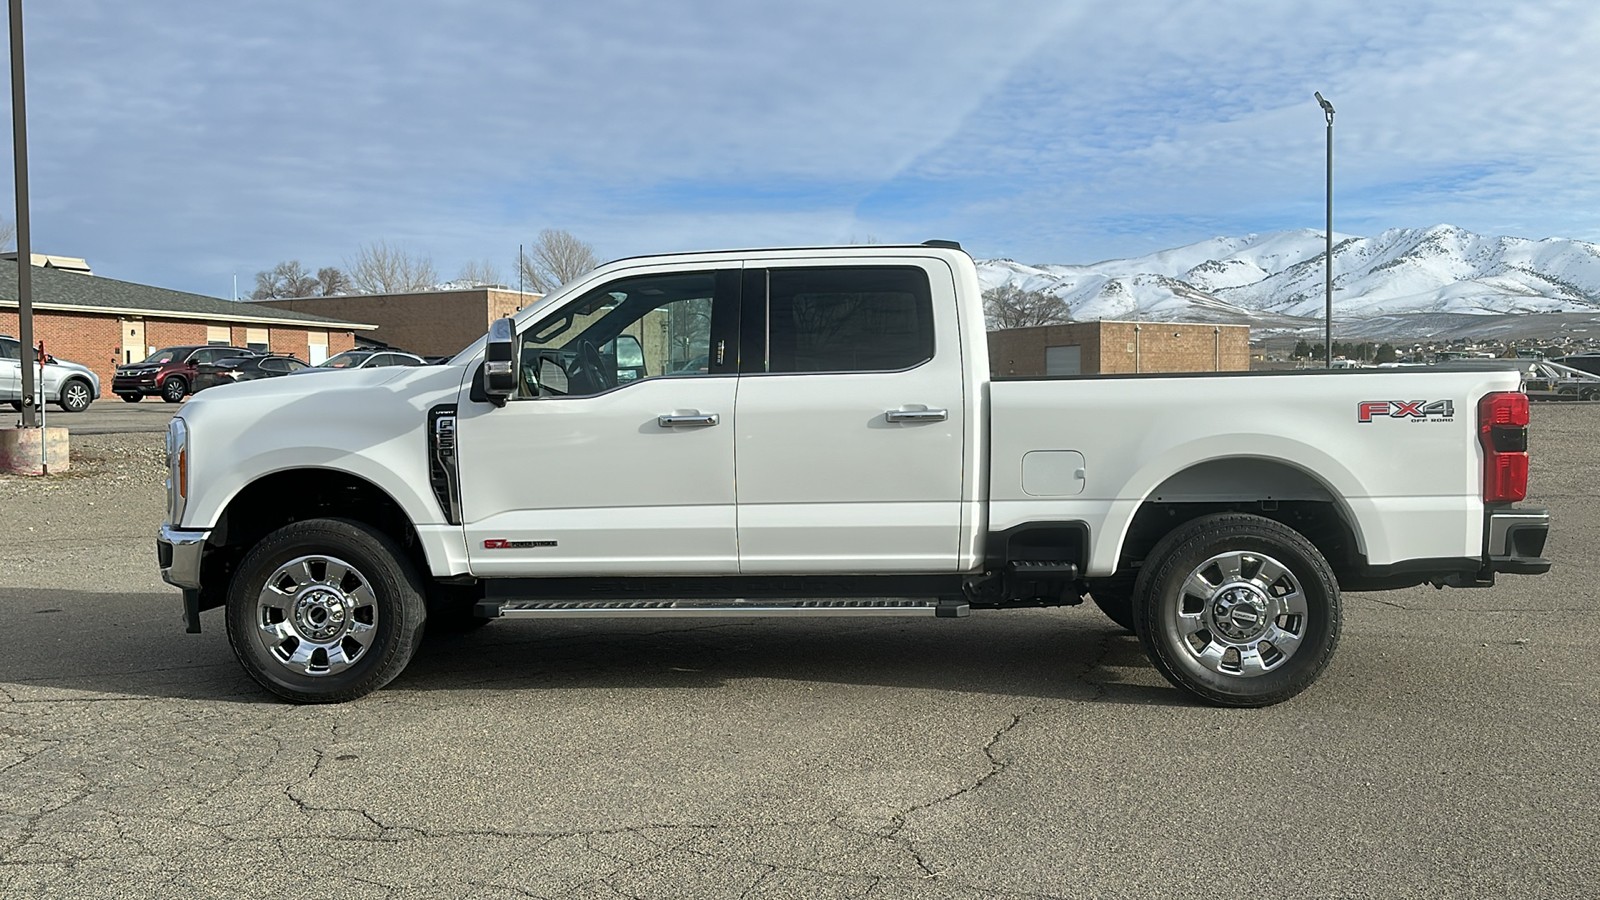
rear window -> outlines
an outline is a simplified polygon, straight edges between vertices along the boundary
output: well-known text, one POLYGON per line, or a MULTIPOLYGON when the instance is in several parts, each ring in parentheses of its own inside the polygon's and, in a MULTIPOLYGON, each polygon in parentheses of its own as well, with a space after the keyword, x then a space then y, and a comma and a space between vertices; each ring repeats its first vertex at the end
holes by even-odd
POLYGON ((768 274, 768 372, 801 373, 892 371, 910 368, 932 359, 934 348, 931 293, 926 272, 917 267, 844 267, 773 269, 768 274))

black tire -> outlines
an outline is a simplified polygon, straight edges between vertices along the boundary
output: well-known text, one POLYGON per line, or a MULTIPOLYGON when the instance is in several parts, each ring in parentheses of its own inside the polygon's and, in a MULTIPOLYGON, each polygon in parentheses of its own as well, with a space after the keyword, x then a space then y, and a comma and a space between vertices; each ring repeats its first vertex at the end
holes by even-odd
POLYGON ((229 642, 244 668, 261 685, 279 697, 298 703, 333 703, 357 699, 388 684, 403 671, 418 646, 426 618, 423 583, 399 546, 387 536, 364 523, 341 519, 314 519, 290 524, 267 535, 246 554, 230 584, 226 612, 229 642), (316 607, 312 601, 346 593, 371 599, 352 600, 345 631, 320 645, 298 630, 307 624, 330 626, 326 613, 318 620, 302 614, 300 607, 316 607), (309 584, 292 584, 289 590, 267 593, 268 578, 303 568, 309 584), (298 663, 281 655, 299 652, 302 641, 308 647, 330 646, 338 650, 339 658, 323 650, 310 650, 309 659, 298 663), (350 587, 350 576, 336 576, 334 566, 341 563, 354 573, 358 587, 350 587), (293 611, 262 607, 273 600, 287 604, 300 597, 293 611), (367 624, 365 646, 355 636, 357 622, 367 624), (273 624, 289 635, 267 635, 273 624), (321 576, 316 575, 318 558, 323 561, 321 576), (352 641, 360 653, 347 650, 352 641))
POLYGON ((69 413, 79 413, 85 411, 93 401, 93 390, 89 382, 81 378, 70 378, 63 385, 57 402, 62 410, 69 413))
POLYGON ((1134 596, 1136 630, 1151 662, 1172 684, 1211 704, 1240 707, 1262 707, 1287 700, 1311 685, 1331 660, 1338 642, 1342 614, 1339 589, 1331 568, 1316 547, 1294 530, 1278 522, 1253 515, 1229 513, 1201 517, 1181 525, 1155 545, 1140 573, 1134 596), (1195 581, 1215 591, 1204 597, 1194 589, 1195 581), (1222 567, 1230 563, 1239 569, 1231 578, 1222 567), (1278 614, 1293 606, 1298 612, 1278 614), (1290 588, 1298 587, 1297 601, 1290 588))
POLYGON ((161 388, 161 395, 163 400, 168 403, 181 403, 189 392, 187 381, 181 376, 174 375, 167 378, 161 388))
POLYGON ((128 403, 138 403, 143 399, 143 395, 139 394, 119 394, 122 400, 128 403))
POLYGON ((1130 634, 1136 633, 1133 596, 1136 585, 1136 574, 1120 572, 1112 577, 1091 580, 1089 584, 1090 596, 1095 605, 1114 623, 1130 634))

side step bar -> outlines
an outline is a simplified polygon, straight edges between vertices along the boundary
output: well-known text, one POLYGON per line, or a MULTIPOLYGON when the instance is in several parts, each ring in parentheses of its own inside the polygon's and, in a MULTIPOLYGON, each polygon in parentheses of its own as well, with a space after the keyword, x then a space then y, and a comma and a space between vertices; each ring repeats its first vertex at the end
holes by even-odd
POLYGON ((964 601, 920 599, 828 599, 743 601, 739 600, 627 600, 620 601, 560 600, 509 600, 490 599, 477 602, 475 609, 477 615, 490 618, 689 617, 775 617, 866 616, 913 616, 964 617, 970 615, 970 606, 964 601))

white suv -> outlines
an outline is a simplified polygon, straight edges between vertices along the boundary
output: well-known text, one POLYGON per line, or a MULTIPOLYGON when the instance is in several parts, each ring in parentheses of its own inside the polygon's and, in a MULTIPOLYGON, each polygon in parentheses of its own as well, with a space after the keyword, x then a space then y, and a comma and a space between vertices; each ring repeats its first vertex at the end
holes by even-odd
MULTIPOLYGON (((52 357, 41 370, 35 369, 43 388, 42 392, 45 402, 54 402, 67 412, 83 412, 100 394, 100 383, 97 375, 85 365, 52 357)), ((22 409, 22 366, 24 359, 33 360, 33 353, 15 338, 7 335, 0 335, 0 402, 7 402, 16 410, 22 409)))

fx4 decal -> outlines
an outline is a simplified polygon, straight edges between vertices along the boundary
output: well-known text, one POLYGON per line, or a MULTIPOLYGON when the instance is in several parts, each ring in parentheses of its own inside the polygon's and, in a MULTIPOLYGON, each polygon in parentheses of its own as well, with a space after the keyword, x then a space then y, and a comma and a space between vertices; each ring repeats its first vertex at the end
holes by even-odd
POLYGON ((1370 423, 1376 418, 1393 418, 1423 421, 1431 419, 1437 421, 1452 421, 1454 414, 1453 400, 1419 401, 1401 401, 1375 400, 1358 403, 1358 423, 1370 423))

